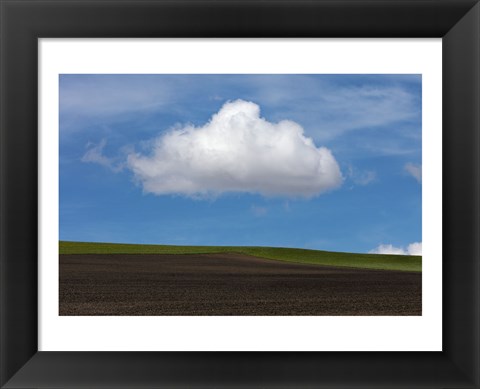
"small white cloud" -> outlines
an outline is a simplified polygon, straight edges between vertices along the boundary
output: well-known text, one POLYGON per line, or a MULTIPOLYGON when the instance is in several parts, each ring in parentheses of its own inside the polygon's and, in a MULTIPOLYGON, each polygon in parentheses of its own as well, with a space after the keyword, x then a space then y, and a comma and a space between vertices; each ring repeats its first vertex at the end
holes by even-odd
POLYGON ((407 251, 408 255, 422 255, 422 242, 414 242, 416 243, 412 243, 407 246, 407 251))
POLYGON ((364 186, 372 182, 376 179, 376 173, 373 171, 364 171, 366 172, 361 172, 354 180, 354 182, 360 185, 364 186))
POLYGON ((103 154, 103 150, 107 143, 105 139, 102 139, 99 144, 95 145, 90 143, 86 145, 88 149, 84 155, 82 156, 81 161, 84 162, 95 163, 103 166, 115 172, 118 172, 123 169, 123 165, 116 165, 113 160, 107 157, 103 154))
POLYGON ((86 146, 88 149, 81 159, 82 162, 90 162, 99 164, 106 167, 111 167, 111 163, 110 159, 103 155, 103 150, 106 144, 106 140, 102 139, 100 143, 96 145, 90 143, 86 146))
POLYGON ((420 165, 415 164, 411 163, 407 163, 404 168, 408 173, 412 176, 420 183, 422 183, 422 166, 420 165))
POLYGON ((161 195, 166 194, 181 194, 187 196, 203 198, 229 192, 257 193, 267 196, 302 197, 311 197, 340 186, 343 180, 339 167, 330 150, 324 147, 316 147, 311 138, 306 137, 302 127, 293 121, 285 120, 275 123, 270 122, 260 116, 260 108, 257 104, 241 100, 228 102, 202 127, 187 126, 173 129, 152 142, 152 154, 147 156, 136 152, 128 155, 127 164, 134 174, 136 180, 142 184, 145 192, 161 195))
POLYGON ((376 180, 376 173, 375 171, 367 170, 363 171, 356 169, 349 165, 348 170, 348 177, 356 184, 362 186, 363 186, 367 185, 376 180))
POLYGON ((387 254, 402 255, 406 255, 406 251, 402 248, 392 246, 394 245, 388 244, 381 244, 376 248, 370 251, 369 253, 378 254, 387 254))
POLYGON ((221 96, 217 95, 212 95, 214 96, 210 96, 209 100, 215 101, 219 101, 224 100, 221 96))
POLYGON ((256 217, 260 217, 264 216, 268 213, 268 209, 265 207, 258 206, 254 205, 251 206, 251 211, 256 217))
POLYGON ((406 248, 396 247, 390 244, 382 244, 368 253, 379 254, 402 255, 415 255, 422 256, 422 243, 420 242, 410 243, 406 248))

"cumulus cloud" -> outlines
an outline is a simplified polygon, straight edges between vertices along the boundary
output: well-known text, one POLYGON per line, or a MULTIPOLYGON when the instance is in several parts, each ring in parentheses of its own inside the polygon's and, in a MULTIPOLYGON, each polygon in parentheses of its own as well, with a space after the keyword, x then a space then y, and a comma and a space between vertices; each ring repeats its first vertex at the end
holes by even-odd
POLYGON ((369 252, 375 254, 382 254, 405 255, 415 255, 422 256, 422 242, 415 242, 410 244, 406 248, 400 247, 396 247, 390 244, 382 244, 377 247, 369 252))
POLYGON ((417 165, 412 163, 407 163, 404 168, 408 173, 412 176, 420 183, 422 182, 422 169, 421 165, 417 165))
POLYGON ((214 196, 228 192, 258 193, 267 196, 311 197, 340 186, 343 180, 338 164, 330 150, 324 147, 317 147, 311 138, 306 137, 302 127, 294 121, 284 120, 277 123, 270 122, 260 116, 260 108, 256 103, 240 100, 225 103, 205 126, 197 127, 190 125, 173 129, 153 141, 150 155, 132 153, 128 155, 127 166, 133 171, 136 180, 142 184, 144 191, 158 195, 169 194, 179 194, 196 197, 214 196))

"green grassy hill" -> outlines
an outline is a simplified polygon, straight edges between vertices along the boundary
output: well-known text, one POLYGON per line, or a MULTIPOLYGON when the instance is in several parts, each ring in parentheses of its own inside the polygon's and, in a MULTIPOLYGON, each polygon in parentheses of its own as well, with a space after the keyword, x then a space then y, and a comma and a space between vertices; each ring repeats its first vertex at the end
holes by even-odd
POLYGON ((162 245, 148 245, 105 243, 73 242, 59 241, 59 254, 199 254, 229 252, 241 253, 263 258, 298 263, 324 265, 372 269, 408 271, 420 272, 422 268, 422 256, 385 255, 373 254, 360 254, 289 248, 234 246, 184 246, 162 245))

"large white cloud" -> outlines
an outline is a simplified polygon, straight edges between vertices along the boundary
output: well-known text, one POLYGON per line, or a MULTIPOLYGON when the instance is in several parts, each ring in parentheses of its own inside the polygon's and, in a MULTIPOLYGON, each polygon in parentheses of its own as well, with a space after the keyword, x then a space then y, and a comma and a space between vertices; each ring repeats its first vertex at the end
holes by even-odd
POLYGON ((151 155, 132 153, 128 155, 127 165, 134 173, 136 178, 143 186, 145 192, 157 194, 180 194, 199 197, 217 195, 227 192, 239 192, 258 193, 268 196, 279 196, 310 197, 340 186, 343 179, 338 165, 330 150, 324 147, 316 147, 312 140, 304 135, 302 126, 292 121, 284 120, 274 124, 260 117, 260 108, 257 104, 241 100, 231 102, 227 102, 203 127, 188 126, 171 130, 153 141, 151 155))
POLYGON ((405 248, 400 247, 396 247, 390 244, 381 244, 376 248, 370 251, 370 253, 379 254, 383 254, 406 255, 415 255, 422 256, 422 242, 415 242, 410 244, 405 248))

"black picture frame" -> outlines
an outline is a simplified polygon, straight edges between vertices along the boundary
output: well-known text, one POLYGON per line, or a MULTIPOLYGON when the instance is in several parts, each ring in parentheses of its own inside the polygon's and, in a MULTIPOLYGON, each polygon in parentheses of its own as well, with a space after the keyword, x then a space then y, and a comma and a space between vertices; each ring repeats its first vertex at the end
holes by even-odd
POLYGON ((0 0, 0 130, 0 215, 1 311, 0 384, 2 388, 117 387, 311 387, 480 388, 479 297, 479 256, 480 54, 480 6, 477 0, 323 0, 271 1, 193 0, 160 1, 128 0, 111 1, 45 0, 0 0), (38 352, 37 293, 38 198, 38 136, 37 132, 38 78, 37 39, 44 37, 410 37, 442 37, 443 56, 443 352, 256 352, 38 352))

